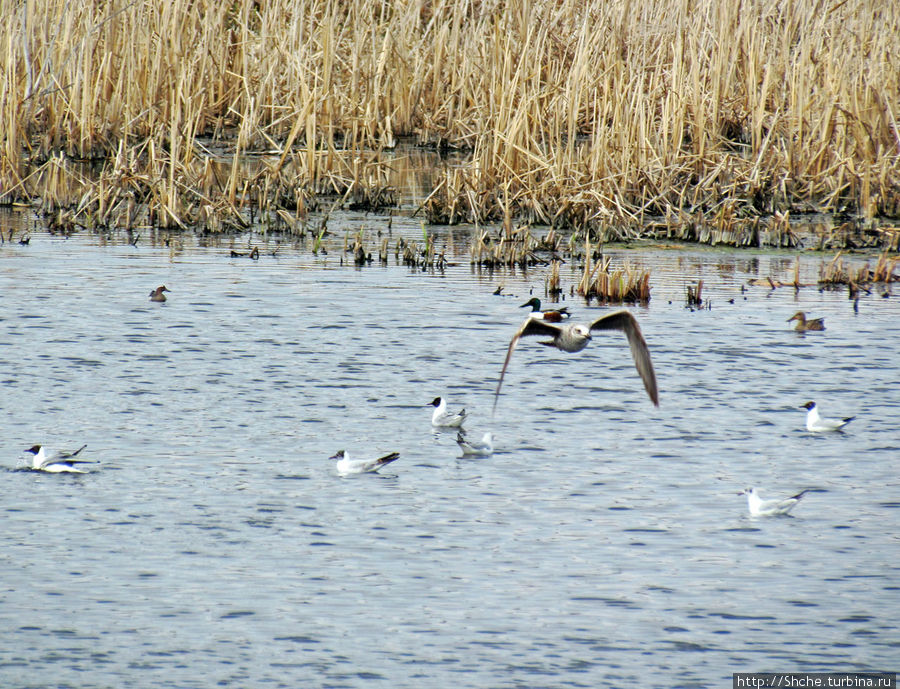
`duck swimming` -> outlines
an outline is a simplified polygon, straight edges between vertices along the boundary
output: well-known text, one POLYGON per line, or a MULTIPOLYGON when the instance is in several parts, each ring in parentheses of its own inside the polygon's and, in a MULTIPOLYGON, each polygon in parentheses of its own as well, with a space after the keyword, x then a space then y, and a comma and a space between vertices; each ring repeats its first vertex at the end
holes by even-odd
POLYGON ((824 318, 811 319, 807 320, 805 312, 799 311, 786 322, 797 320, 797 324, 793 330, 803 332, 808 331, 825 331, 824 318))
POLYGON ((167 299, 163 293, 167 291, 171 291, 163 285, 158 287, 150 293, 150 302, 165 302, 167 299))
POLYGON ((572 315, 568 311, 568 307, 564 307, 556 310, 541 310, 541 302, 539 298, 535 297, 520 306, 520 308, 531 307, 532 309, 531 315, 542 319, 549 322, 560 322, 572 315))
POLYGON ((523 323, 510 342, 495 394, 494 407, 495 409, 507 366, 521 337, 535 335, 545 335, 552 339, 539 343, 569 353, 581 351, 588 345, 592 338, 592 331, 618 330, 624 333, 628 341, 636 368, 643 382, 645 389, 654 405, 659 407, 657 383, 648 348, 635 317, 628 310, 620 310, 605 315, 588 324, 581 323, 561 325, 550 323, 532 315, 523 323))

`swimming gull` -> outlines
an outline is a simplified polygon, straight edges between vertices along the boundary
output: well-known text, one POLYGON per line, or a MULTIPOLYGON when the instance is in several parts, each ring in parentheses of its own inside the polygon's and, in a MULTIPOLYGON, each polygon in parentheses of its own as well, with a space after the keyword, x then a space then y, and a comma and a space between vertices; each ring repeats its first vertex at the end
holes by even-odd
POLYGON ((820 417, 816 402, 809 401, 799 407, 807 409, 806 427, 809 432, 821 432, 840 431, 851 421, 855 418, 854 416, 837 419, 829 419, 820 417))
POLYGON ((462 409, 455 413, 447 411, 446 401, 441 397, 437 397, 428 405, 435 407, 432 417, 432 425, 436 427, 452 427, 457 428, 461 427, 467 416, 466 410, 462 409))
POLYGON ((475 456, 490 456, 493 452, 493 437, 491 432, 486 432, 480 441, 470 441, 466 440, 462 433, 458 433, 456 441, 464 455, 475 456))
POLYGON ((25 451, 33 455, 31 469, 52 473, 88 473, 74 465, 78 464, 93 463, 89 460, 74 459, 87 446, 85 445, 73 452, 61 452, 54 454, 49 454, 42 445, 35 445, 25 451))
POLYGON ((336 461, 336 469, 341 476, 346 476, 355 474, 370 473, 376 472, 381 468, 399 458, 399 452, 394 452, 375 459, 352 459, 346 451, 341 450, 329 458, 336 461))
POLYGON ((764 500, 760 497, 755 488, 751 487, 742 491, 737 495, 747 495, 748 507, 751 516, 771 516, 787 514, 793 509, 808 490, 804 490, 797 494, 784 499, 774 499, 764 500))

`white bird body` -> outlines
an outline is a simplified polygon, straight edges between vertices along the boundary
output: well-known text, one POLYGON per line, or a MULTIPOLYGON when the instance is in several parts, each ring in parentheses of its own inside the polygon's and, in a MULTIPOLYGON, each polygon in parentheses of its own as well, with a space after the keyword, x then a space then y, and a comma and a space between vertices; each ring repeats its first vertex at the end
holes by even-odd
POLYGON ((90 460, 79 460, 74 458, 87 446, 84 445, 76 451, 68 453, 62 452, 55 454, 48 454, 43 446, 39 445, 35 445, 25 451, 33 455, 31 469, 51 473, 88 473, 74 465, 78 464, 91 463, 90 460))
POLYGON ((465 408, 456 413, 448 412, 446 402, 442 397, 436 397, 429 405, 435 407, 432 417, 432 425, 436 427, 447 427, 460 428, 463 424, 467 415, 465 408))
POLYGON ((856 417, 846 417, 842 419, 830 419, 824 418, 819 415, 818 408, 815 402, 810 401, 800 407, 808 410, 807 413, 806 427, 809 432, 821 432, 840 431, 856 417))
POLYGON ((805 490, 793 496, 783 499, 775 499, 763 500, 756 491, 756 489, 751 487, 740 492, 739 495, 747 495, 748 507, 751 516, 772 516, 788 514, 798 503, 803 496, 809 490, 805 490))
POLYGON ((376 459, 352 459, 346 451, 342 450, 329 459, 336 460, 336 469, 341 476, 376 472, 382 467, 397 459, 400 453, 394 452, 376 459))
POLYGON ((473 456, 490 456, 493 452, 493 437, 491 432, 486 432, 480 441, 467 441, 460 432, 457 436, 457 442, 464 455, 473 456))
POLYGON ((657 383, 648 347, 635 317, 628 310, 620 310, 605 315, 588 324, 576 323, 556 324, 547 322, 538 315, 531 314, 520 327, 510 342, 495 394, 494 409, 497 402, 505 373, 512 355, 521 337, 532 335, 545 335, 553 338, 539 343, 570 353, 578 352, 586 348, 592 339, 592 330, 621 330, 627 338, 635 365, 650 398, 655 406, 659 406, 657 383))

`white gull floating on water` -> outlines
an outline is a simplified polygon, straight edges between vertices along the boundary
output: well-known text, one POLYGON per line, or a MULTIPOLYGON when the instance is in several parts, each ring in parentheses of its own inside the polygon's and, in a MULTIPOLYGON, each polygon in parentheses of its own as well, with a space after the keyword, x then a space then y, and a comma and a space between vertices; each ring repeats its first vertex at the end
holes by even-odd
POLYGON ((73 452, 62 452, 55 454, 48 454, 42 445, 35 445, 25 451, 33 455, 32 464, 32 469, 51 473, 88 473, 75 465, 79 464, 94 463, 89 460, 80 460, 74 458, 87 446, 85 445, 73 452))
POLYGON ((803 491, 790 497, 782 499, 774 499, 764 500, 760 497, 755 488, 751 487, 740 492, 739 495, 747 495, 748 507, 751 516, 771 516, 788 514, 798 503, 803 496, 808 490, 803 491))
POLYGON ((393 452, 376 459, 351 459, 348 452, 341 450, 329 459, 336 460, 336 469, 341 476, 376 472, 381 468, 399 458, 399 452, 393 452))
POLYGON ((456 413, 448 412, 446 402, 442 397, 436 397, 428 406, 435 406, 431 422, 434 427, 451 427, 458 428, 462 426, 467 416, 465 408, 456 413))
POLYGON ((840 431, 856 417, 846 417, 842 419, 830 419, 824 418, 819 415, 818 408, 815 402, 809 401, 800 407, 807 409, 807 414, 806 427, 809 432, 821 432, 840 431))
POLYGON ((466 440, 462 433, 458 433, 457 438, 457 442, 464 455, 473 456, 490 456, 493 452, 493 437, 491 432, 486 432, 480 441, 470 441, 466 440))

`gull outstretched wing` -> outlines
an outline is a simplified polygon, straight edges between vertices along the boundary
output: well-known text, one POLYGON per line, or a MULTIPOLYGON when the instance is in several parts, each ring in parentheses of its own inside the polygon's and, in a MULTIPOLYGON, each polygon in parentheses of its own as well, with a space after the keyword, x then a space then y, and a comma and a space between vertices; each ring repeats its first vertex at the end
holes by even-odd
POLYGON ((635 317, 628 310, 620 310, 604 316, 592 322, 589 330, 615 330, 624 332, 629 344, 634 362, 637 370, 642 379, 645 388, 651 400, 655 406, 659 406, 658 391, 656 379, 648 348, 635 317))
POLYGON ((496 390, 492 414, 495 409, 504 377, 511 357, 521 337, 533 335, 549 336, 555 339, 562 331, 562 327, 545 321, 538 315, 537 317, 529 315, 512 338, 508 347, 507 354, 501 372, 496 390))

